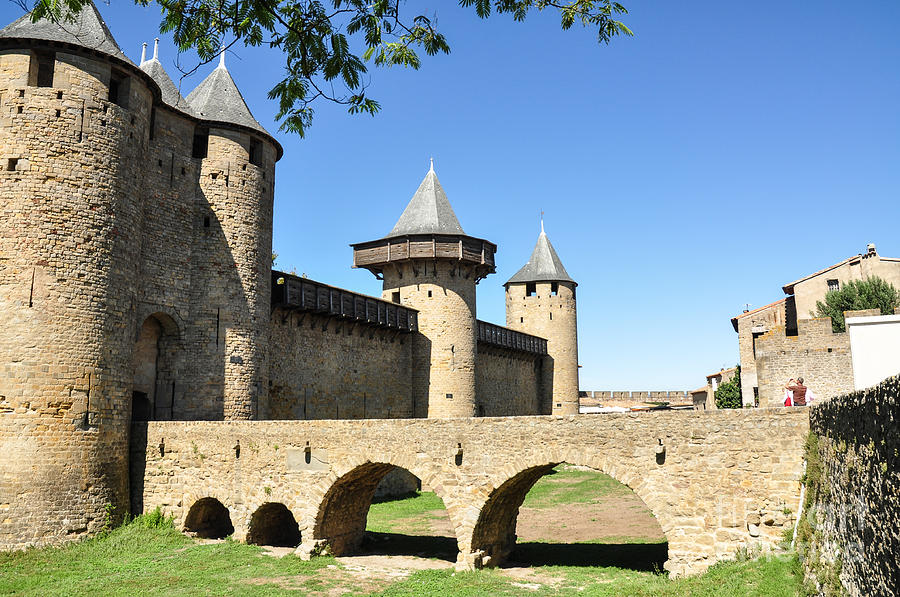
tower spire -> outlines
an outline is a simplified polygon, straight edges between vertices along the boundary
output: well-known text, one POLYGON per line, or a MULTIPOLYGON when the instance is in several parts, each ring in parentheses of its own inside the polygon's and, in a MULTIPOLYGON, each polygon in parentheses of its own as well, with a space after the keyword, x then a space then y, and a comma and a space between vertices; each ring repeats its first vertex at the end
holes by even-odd
POLYGON ((220 68, 226 68, 225 61, 225 49, 226 47, 224 43, 222 43, 220 51, 219 69, 220 68))
POLYGON ((430 159, 430 170, 428 171, 433 172, 434 170, 434 161, 432 156, 430 159))
POLYGON ((154 47, 153 58, 154 60, 158 60, 159 39, 158 37, 154 39, 154 47))
POLYGON ((142 49, 140 65, 147 61, 146 60, 147 47, 148 45, 145 41, 142 45, 142 49))
POLYGON ((541 211, 540 220, 541 230, 541 234, 543 234, 545 233, 544 228, 544 222, 543 220, 544 212, 543 210, 541 211))

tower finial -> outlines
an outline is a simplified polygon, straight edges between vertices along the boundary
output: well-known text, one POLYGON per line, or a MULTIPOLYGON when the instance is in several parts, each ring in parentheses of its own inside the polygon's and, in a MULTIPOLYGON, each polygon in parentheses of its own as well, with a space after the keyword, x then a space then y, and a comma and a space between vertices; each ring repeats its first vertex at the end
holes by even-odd
POLYGON ((224 43, 224 41, 221 46, 220 52, 220 56, 219 67, 222 68, 226 68, 225 63, 225 51, 226 47, 224 43))
POLYGON ((430 159, 430 172, 433 172, 434 170, 434 161, 432 156, 430 159))
POLYGON ((145 41, 142 45, 142 51, 140 64, 143 64, 146 60, 147 47, 148 45, 145 41))
POLYGON ((159 39, 157 36, 154 41, 154 49, 153 58, 154 60, 158 60, 158 55, 159 39))
POLYGON ((541 234, 544 234, 544 222, 543 220, 544 212, 542 209, 540 217, 541 230, 541 234))

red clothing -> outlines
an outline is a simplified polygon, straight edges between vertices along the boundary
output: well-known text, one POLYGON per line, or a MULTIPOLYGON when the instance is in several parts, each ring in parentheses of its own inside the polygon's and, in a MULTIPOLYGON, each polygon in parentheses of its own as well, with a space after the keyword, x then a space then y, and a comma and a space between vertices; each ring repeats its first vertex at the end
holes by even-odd
POLYGON ((802 385, 797 385, 788 387, 788 389, 792 391, 793 395, 793 402, 794 406, 806 406, 806 399, 807 387, 802 385))

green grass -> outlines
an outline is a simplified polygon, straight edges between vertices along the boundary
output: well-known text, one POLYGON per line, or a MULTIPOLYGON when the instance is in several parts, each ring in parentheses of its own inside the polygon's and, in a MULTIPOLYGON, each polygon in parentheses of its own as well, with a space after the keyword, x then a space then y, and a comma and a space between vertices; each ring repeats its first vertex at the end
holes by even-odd
POLYGON ((724 596, 758 595, 775 596, 798 595, 801 586, 795 556, 770 557, 750 561, 719 563, 702 576, 673 580, 659 574, 609 567, 539 566, 532 568, 530 578, 512 578, 500 569, 460 573, 451 569, 419 571, 384 588, 387 580, 373 582, 356 576, 350 571, 342 569, 335 559, 323 556, 306 563, 291 555, 276 559, 262 554, 262 549, 229 541, 212 544, 198 544, 175 530, 167 520, 157 526, 141 519, 92 539, 62 547, 0 554, 0 593, 27 596, 116 595, 224 595, 247 596, 328 594, 330 589, 341 588, 355 595, 412 596, 430 595, 465 596, 487 595, 577 595, 585 597, 609 595, 724 596), (524 587, 520 583, 537 583, 537 590, 524 587))
POLYGON ((385 533, 397 532, 399 527, 407 531, 426 532, 430 530, 429 521, 438 518, 439 516, 430 512, 446 510, 442 499, 432 492, 417 492, 414 496, 409 498, 373 503, 369 509, 366 531, 385 533))
POLYGON ((603 497, 620 495, 630 493, 630 489, 609 476, 593 470, 580 470, 564 465, 559 465, 549 474, 541 478, 533 487, 526 496, 523 507, 543 509, 548 508, 556 508, 562 505, 589 503, 603 497))
POLYGON ((171 523, 155 526, 140 518, 99 537, 58 548, 34 549, 22 552, 0 553, 0 595, 66 596, 81 595, 218 595, 222 594, 262 596, 283 594, 279 582, 289 581, 292 586, 315 580, 314 575, 324 567, 335 562, 331 557, 304 562, 294 557, 277 559, 263 555, 261 548, 229 541, 212 544, 199 544, 175 530, 171 523), (268 579, 258 584, 246 581, 261 578, 268 579))
POLYGON ((795 556, 774 556, 750 561, 720 563, 701 576, 671 580, 662 575, 612 568, 543 567, 535 568, 533 577, 519 580, 509 578, 496 569, 462 573, 448 570, 429 570, 416 573, 407 579, 392 585, 376 595, 395 597, 429 595, 441 595, 462 597, 484 595, 553 595, 589 597, 630 595, 637 596, 701 597, 708 596, 749 596, 784 597, 798 595, 800 591, 800 580, 795 556), (533 583, 543 585, 538 589, 519 587, 515 583, 533 583))

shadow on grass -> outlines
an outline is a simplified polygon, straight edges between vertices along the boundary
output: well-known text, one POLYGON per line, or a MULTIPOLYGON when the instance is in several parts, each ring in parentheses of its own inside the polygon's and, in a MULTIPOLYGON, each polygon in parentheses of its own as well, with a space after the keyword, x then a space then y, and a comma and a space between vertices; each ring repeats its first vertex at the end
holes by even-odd
POLYGON ((396 555, 413 556, 445 560, 451 562, 456 562, 458 551, 456 538, 441 536, 423 536, 394 533, 386 533, 366 532, 360 551, 360 555, 396 555))
POLYGON ((668 557, 668 542, 644 544, 615 544, 581 543, 564 544, 533 542, 525 542, 516 545, 503 567, 554 566, 616 567, 639 571, 661 572, 668 557))

